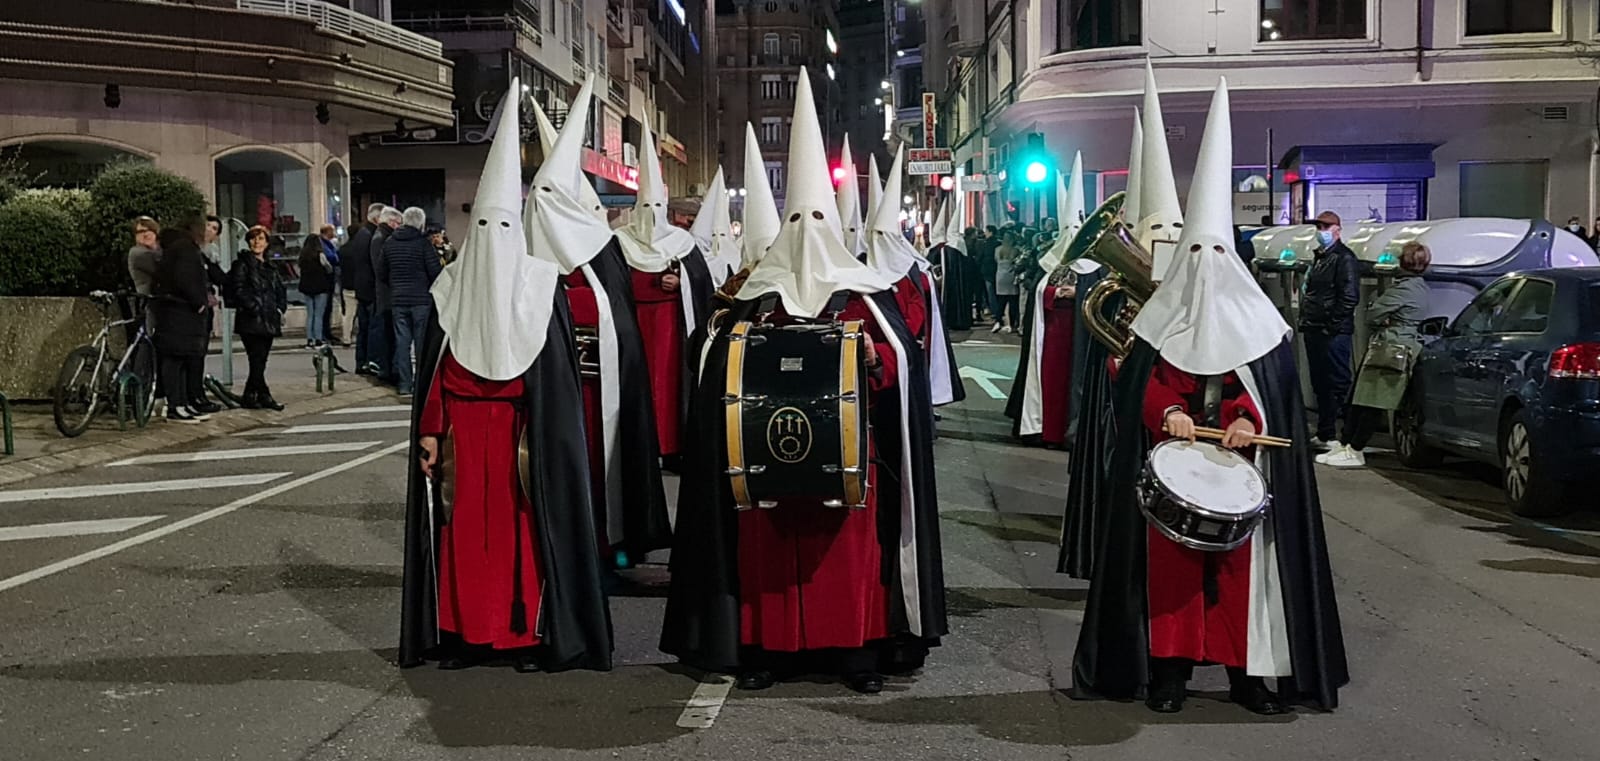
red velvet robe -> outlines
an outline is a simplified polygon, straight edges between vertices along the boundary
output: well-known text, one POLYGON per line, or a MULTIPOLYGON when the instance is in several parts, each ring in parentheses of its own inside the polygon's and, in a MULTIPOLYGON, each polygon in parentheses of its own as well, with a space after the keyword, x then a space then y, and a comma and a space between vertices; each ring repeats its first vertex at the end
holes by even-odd
POLYGON ((1039 371, 1042 408, 1042 422, 1041 439, 1046 444, 1061 445, 1065 443, 1070 417, 1071 383, 1071 370, 1076 309, 1076 300, 1072 298, 1057 298, 1056 290, 1047 286, 1043 290, 1043 304, 1044 324, 1037 328, 1044 331, 1039 371))
MULTIPOLYGON (((600 388, 601 377, 584 375, 581 382, 584 402, 584 420, 589 457, 591 482, 598 544, 603 556, 610 551, 606 522, 607 518, 606 472, 603 413, 600 388)), ((595 292, 581 269, 564 276, 566 294, 574 327, 598 331, 599 315, 595 292)), ((595 347, 593 358, 598 361, 598 347, 595 347)))
MULTIPOLYGON (((875 467, 869 467, 866 509, 827 508, 814 504, 779 504, 776 508, 746 510, 738 515, 738 553, 741 612, 741 643, 779 653, 828 648, 856 648, 888 636, 889 587, 883 582, 881 548, 877 534, 878 476, 875 467)), ((861 297, 852 295, 841 319, 863 320, 883 362, 882 371, 869 378, 869 404, 879 394, 896 393, 898 360, 861 297)))
POLYGON ((418 435, 453 438, 455 449, 455 500, 451 521, 439 529, 438 587, 439 629, 459 634, 465 642, 505 650, 532 646, 539 643, 537 620, 541 604, 542 576, 535 542, 532 507, 520 486, 516 441, 526 425, 519 403, 525 394, 522 378, 502 382, 483 379, 460 365, 447 350, 425 402, 418 435), (512 621, 519 567, 523 621, 512 621))
MULTIPOLYGON (((650 378, 660 453, 664 457, 680 453, 680 417, 685 345, 687 338, 681 294, 676 290, 669 292, 660 284, 665 273, 649 273, 632 270, 632 290, 650 378)), ((680 280, 680 289, 688 285, 684 280, 680 280)))
MULTIPOLYGON (((1196 550, 1177 544, 1152 527, 1148 528, 1148 595, 1151 656, 1159 658, 1179 658, 1242 668, 1247 666, 1251 546, 1250 541, 1226 553, 1196 550), (1208 564, 1216 577, 1216 602, 1207 601, 1204 586, 1208 564)), ((1198 408, 1203 404, 1204 383, 1199 378, 1158 359, 1144 397, 1143 420, 1155 443, 1170 438, 1163 430, 1166 411, 1176 406, 1193 417, 1201 414, 1198 408)), ((1225 428, 1241 417, 1256 423, 1259 431, 1260 412, 1234 373, 1224 376, 1224 394, 1219 411, 1220 427, 1225 428), (1228 395, 1227 388, 1239 388, 1236 394, 1228 395)))

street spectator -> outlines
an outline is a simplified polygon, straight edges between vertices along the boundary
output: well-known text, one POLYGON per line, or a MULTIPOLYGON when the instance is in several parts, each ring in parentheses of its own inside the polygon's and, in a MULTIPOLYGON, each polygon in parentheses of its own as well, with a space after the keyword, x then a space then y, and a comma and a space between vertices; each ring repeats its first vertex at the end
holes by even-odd
POLYGON ((298 289, 305 298, 306 318, 306 348, 313 349, 325 345, 328 340, 326 318, 333 288, 333 271, 338 258, 337 250, 331 250, 331 239, 334 228, 326 224, 315 242, 307 242, 302 248, 298 263, 300 274, 298 289))
POLYGON ((332 328, 335 302, 338 297, 338 268, 340 264, 338 240, 339 229, 329 223, 319 230, 323 256, 327 259, 329 274, 329 292, 323 312, 322 334, 317 337, 324 346, 333 344, 332 328))
POLYGON ((340 263, 336 268, 338 287, 338 300, 341 314, 340 325, 339 346, 356 346, 358 342, 357 325, 359 306, 356 290, 350 283, 351 268, 349 258, 358 238, 366 228, 364 224, 350 224, 345 230, 344 243, 339 247, 340 263))
POLYGON ((977 242, 974 256, 979 278, 983 285, 982 296, 982 308, 986 309, 997 326, 1000 322, 1000 309, 995 288, 996 268, 996 254, 1001 244, 998 228, 990 224, 981 232, 981 237, 977 242))
POLYGON ((390 206, 383 206, 368 250, 374 277, 374 318, 372 322, 372 333, 369 337, 369 365, 373 374, 386 383, 392 383, 396 381, 392 364, 394 342, 391 286, 386 279, 386 267, 383 260, 383 243, 402 222, 402 212, 390 206))
POLYGON ((245 408, 281 411, 284 407, 273 398, 265 377, 265 371, 274 339, 282 333, 282 319, 287 300, 286 289, 277 269, 266 259, 269 232, 265 227, 254 226, 246 234, 247 250, 240 252, 229 274, 228 298, 236 307, 235 329, 246 349, 249 371, 242 402, 245 408))
POLYGON ((158 235, 160 231, 158 223, 152 217, 142 216, 135 219, 133 226, 135 243, 130 249, 127 256, 127 266, 137 294, 147 298, 151 296, 156 274, 159 251, 158 235))
POLYGON ((1014 332, 1021 327, 1018 310, 1018 297, 1019 293, 1015 265, 1021 254, 1018 244, 1018 233, 1007 231, 994 253, 995 271, 989 286, 995 292, 996 308, 992 333, 1004 331, 1008 333, 1014 332))
POLYGON ((176 227, 164 229, 157 238, 161 253, 157 259, 156 272, 152 287, 153 300, 150 307, 159 328, 153 338, 160 364, 159 373, 167 401, 167 417, 170 422, 193 423, 209 419, 208 414, 192 409, 189 401, 203 393, 197 388, 203 379, 209 332, 206 314, 212 303, 205 257, 200 247, 205 235, 204 219, 195 214, 176 227))
POLYGON ((1365 315, 1372 339, 1345 416, 1343 446, 1316 458, 1317 462, 1340 468, 1365 467, 1364 450, 1387 411, 1397 410, 1409 385, 1411 369, 1422 347, 1419 327, 1428 315, 1429 288, 1422 277, 1431 263, 1431 253, 1424 245, 1413 241, 1403 246, 1399 261, 1399 271, 1390 284, 1368 304, 1365 315))
POLYGON ((1317 408, 1317 427, 1313 447, 1320 450, 1339 447, 1336 437, 1340 413, 1348 400, 1352 376, 1352 340, 1356 310, 1360 299, 1359 266, 1355 255, 1341 240, 1341 217, 1330 211, 1325 211, 1314 220, 1319 244, 1304 287, 1299 325, 1304 341, 1317 408))
POLYGON ((449 264, 455 259, 455 251, 444 230, 435 226, 430 226, 429 239, 439 257, 442 264, 449 264))
POLYGON ((1573 216, 1569 218, 1566 227, 1567 230, 1585 241, 1589 240, 1591 234, 1581 225, 1581 219, 1577 216, 1573 216))
POLYGON ((420 355, 431 315, 432 299, 430 289, 442 270, 442 263, 432 243, 422 232, 427 219, 424 210, 413 206, 403 212, 401 225, 388 238, 384 246, 384 270, 379 279, 388 282, 391 289, 396 338, 393 363, 400 395, 410 395, 414 387, 414 354, 420 355))
POLYGON ((344 266, 342 277, 344 288, 349 292, 353 292, 357 301, 357 319, 355 336, 357 373, 363 375, 373 375, 373 349, 371 345, 376 309, 376 277, 373 271, 370 248, 384 205, 379 203, 368 206, 367 224, 352 235, 341 254, 341 260, 344 266))

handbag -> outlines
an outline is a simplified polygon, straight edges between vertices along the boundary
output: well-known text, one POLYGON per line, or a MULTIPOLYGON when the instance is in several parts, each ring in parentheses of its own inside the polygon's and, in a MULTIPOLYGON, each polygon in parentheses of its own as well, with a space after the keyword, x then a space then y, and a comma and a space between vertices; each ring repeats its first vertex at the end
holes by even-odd
POLYGON ((1399 373, 1409 373, 1414 359, 1415 349, 1410 345, 1374 337, 1370 342, 1362 364, 1363 371, 1368 368, 1399 373))

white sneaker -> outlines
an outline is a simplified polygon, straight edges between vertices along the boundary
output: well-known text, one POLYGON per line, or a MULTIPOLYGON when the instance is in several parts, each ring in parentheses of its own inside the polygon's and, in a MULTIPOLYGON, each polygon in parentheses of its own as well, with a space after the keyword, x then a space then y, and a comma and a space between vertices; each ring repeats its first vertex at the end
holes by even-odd
POLYGON ((1326 465, 1337 468, 1360 468, 1366 466, 1364 454, 1360 451, 1355 450, 1349 446, 1345 446, 1328 454, 1322 462, 1326 465))
POLYGON ((187 406, 178 408, 189 418, 197 422, 203 422, 211 419, 210 415, 198 412, 187 406))
POLYGON ((1001 323, 995 322, 991 329, 991 334, 996 334, 1000 333, 1003 328, 1001 323))
POLYGON ((1313 437, 1310 441, 1310 445, 1313 450, 1320 452, 1334 452, 1339 450, 1343 445, 1336 439, 1331 441, 1325 442, 1319 438, 1313 437))

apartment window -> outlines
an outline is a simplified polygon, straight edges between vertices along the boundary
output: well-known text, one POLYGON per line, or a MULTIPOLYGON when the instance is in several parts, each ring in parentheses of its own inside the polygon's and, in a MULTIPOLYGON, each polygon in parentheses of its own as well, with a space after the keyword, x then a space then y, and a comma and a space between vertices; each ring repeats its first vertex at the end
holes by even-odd
POLYGON ((796 97, 798 81, 798 76, 791 75, 786 78, 783 99, 791 100, 796 97))
POLYGON ((1342 39, 1363 39, 1367 37, 1367 8, 1369 0, 1261 0, 1261 20, 1260 41, 1342 39))
POLYGON ((1555 31, 1554 0, 1466 0, 1466 35, 1473 36, 1537 33, 1549 33, 1555 31))
POLYGON ((784 193, 784 165, 780 162, 765 162, 767 180, 774 194, 781 197, 784 193))
POLYGON ((781 36, 775 33, 768 33, 763 36, 762 51, 764 55, 775 56, 781 54, 781 36))
POLYGON ((783 78, 778 75, 762 75, 761 86, 762 98, 765 100, 781 100, 784 96, 784 85, 783 78))
POLYGON ((544 6, 542 16, 544 20, 545 28, 547 32, 554 33, 556 29, 556 0, 541 0, 544 6))
POLYGON ((781 118, 777 117, 763 117, 761 121, 761 129, 760 133, 762 142, 768 144, 777 144, 782 142, 783 138, 783 123, 781 118))
POLYGON ((790 54, 797 57, 802 55, 802 37, 798 34, 791 34, 789 40, 790 54))
POLYGON ((1141 14, 1142 0, 1058 0, 1058 50, 1065 51, 1141 45, 1141 14))
POLYGON ((765 11, 769 13, 776 12, 778 8, 778 4, 775 2, 766 2, 764 6, 765 11))

